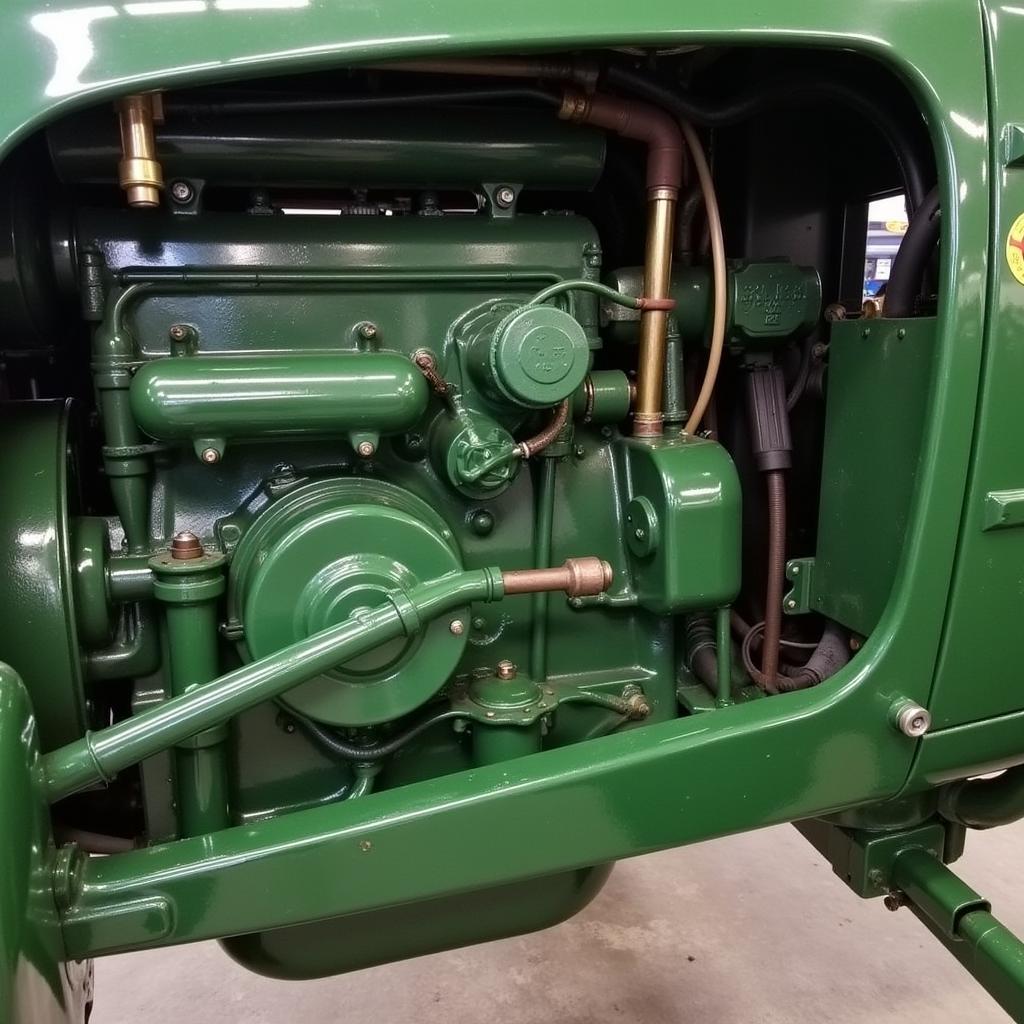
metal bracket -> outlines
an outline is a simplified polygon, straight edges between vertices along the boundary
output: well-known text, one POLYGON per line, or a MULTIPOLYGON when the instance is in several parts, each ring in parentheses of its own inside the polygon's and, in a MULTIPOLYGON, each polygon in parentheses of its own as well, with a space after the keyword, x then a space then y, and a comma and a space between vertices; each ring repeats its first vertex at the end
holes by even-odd
POLYGON ((788 560, 786 567, 786 578, 792 583, 792 587, 783 600, 783 608, 785 613, 791 615, 808 614, 811 610, 813 579, 815 560, 812 556, 788 560))

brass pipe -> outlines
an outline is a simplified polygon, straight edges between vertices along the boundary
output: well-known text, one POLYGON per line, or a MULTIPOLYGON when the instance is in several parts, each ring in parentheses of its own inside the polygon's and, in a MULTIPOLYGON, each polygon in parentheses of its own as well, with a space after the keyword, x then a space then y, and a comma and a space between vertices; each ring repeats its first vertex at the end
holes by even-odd
POLYGON ((502 579, 505 596, 550 591, 564 591, 568 597, 596 596, 606 591, 612 583, 613 571, 609 563, 593 556, 567 559, 561 567, 528 569, 502 572, 502 579))
MULTIPOLYGON (((637 376, 637 392, 634 413, 634 433, 639 436, 659 436, 663 430, 663 388, 667 343, 668 312, 662 309, 645 309, 641 312, 637 376)), ((668 299, 671 283, 673 232, 678 192, 671 188, 652 189, 648 201, 648 218, 644 270, 644 298, 649 299, 668 299)))
POLYGON ((670 298, 671 269, 676 210, 684 158, 682 134, 674 118, 658 108, 639 102, 600 94, 588 95, 566 92, 559 112, 560 118, 606 128, 624 137, 644 142, 647 146, 647 174, 648 219, 644 271, 644 291, 641 317, 634 427, 634 434, 643 437, 659 437, 663 431, 663 384, 667 345, 668 314, 663 301, 670 298))
POLYGON ((120 126, 122 158, 117 167, 120 187, 126 192, 128 204, 133 207, 151 208, 159 205, 160 191, 163 187, 162 169, 157 157, 154 130, 154 124, 162 120, 162 104, 158 94, 144 93, 125 96, 117 104, 120 126))

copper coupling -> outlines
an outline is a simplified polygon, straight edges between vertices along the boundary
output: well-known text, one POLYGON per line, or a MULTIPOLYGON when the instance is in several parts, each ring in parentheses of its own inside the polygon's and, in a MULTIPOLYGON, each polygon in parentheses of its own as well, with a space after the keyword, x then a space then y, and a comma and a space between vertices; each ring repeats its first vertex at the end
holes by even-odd
POLYGON ((162 97, 157 93, 142 93, 125 96, 117 104, 120 126, 122 158, 118 166, 119 184, 126 194, 128 203, 131 207, 148 208, 158 207, 163 183, 162 168, 157 158, 154 125, 163 122, 162 97))
POLYGON ((561 567, 507 571, 502 573, 505 596, 540 592, 563 591, 569 598, 595 596, 607 591, 613 581, 613 570, 609 563, 594 556, 567 559, 561 567))

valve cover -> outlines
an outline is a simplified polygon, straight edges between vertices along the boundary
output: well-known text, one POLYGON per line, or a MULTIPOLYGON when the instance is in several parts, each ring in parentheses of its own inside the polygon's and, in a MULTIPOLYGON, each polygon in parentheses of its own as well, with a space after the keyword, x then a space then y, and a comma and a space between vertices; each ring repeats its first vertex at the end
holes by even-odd
MULTIPOLYGON (((261 513, 239 543, 231 568, 230 600, 244 630, 240 651, 246 659, 260 658, 386 602, 389 593, 462 569, 461 558, 450 529, 434 510, 404 489, 378 480, 333 478, 304 484, 279 499, 261 513)), ((292 690, 283 700, 300 714, 336 726, 365 726, 389 721, 413 711, 435 694, 455 669, 466 643, 464 631, 450 628, 455 615, 436 621, 414 635, 382 646, 292 690)))

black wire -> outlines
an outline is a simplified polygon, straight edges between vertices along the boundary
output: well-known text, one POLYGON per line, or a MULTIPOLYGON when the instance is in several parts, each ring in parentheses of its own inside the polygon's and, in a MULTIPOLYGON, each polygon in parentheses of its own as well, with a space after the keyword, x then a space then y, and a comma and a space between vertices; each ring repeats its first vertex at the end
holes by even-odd
POLYGON ((921 158, 905 137, 905 133, 887 109, 857 88, 836 80, 812 76, 793 76, 759 84, 756 92, 726 101, 716 101, 677 92, 628 69, 613 65, 605 73, 610 84, 643 97, 673 113, 677 117, 708 127, 723 127, 747 120, 780 103, 794 100, 809 104, 837 102, 861 114, 879 129, 893 153, 905 188, 908 212, 912 213, 923 202, 927 188, 921 158))
POLYGON ((296 712, 282 701, 278 701, 279 706, 309 738, 335 756, 348 760, 362 762, 373 762, 391 755, 418 735, 437 723, 459 717, 466 717, 462 712, 446 709, 427 716, 400 733, 387 740, 365 746, 343 740, 332 730, 296 712))

